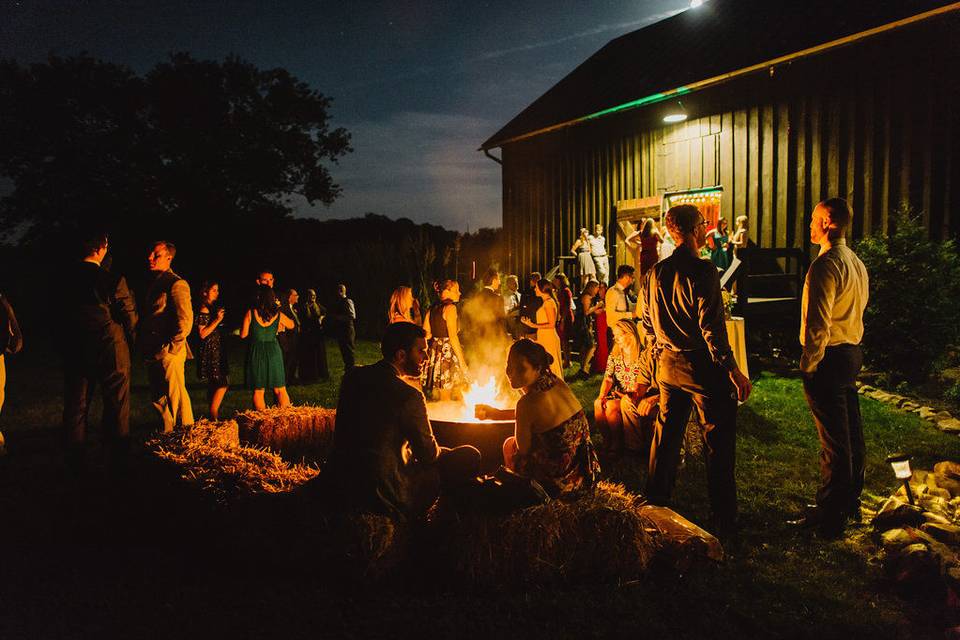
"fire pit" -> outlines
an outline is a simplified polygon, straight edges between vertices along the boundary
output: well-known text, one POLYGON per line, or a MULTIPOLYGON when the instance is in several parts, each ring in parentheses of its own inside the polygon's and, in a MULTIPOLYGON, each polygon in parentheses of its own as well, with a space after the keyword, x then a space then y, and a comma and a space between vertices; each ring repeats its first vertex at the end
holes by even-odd
POLYGON ((502 449, 503 443, 507 437, 514 435, 515 427, 515 420, 477 420, 474 414, 474 409, 477 404, 487 404, 500 408, 512 406, 515 402, 497 397, 496 382, 491 378, 486 384, 472 386, 464 395, 463 401, 446 401, 427 403, 428 413, 435 437, 441 446, 453 447, 463 445, 472 445, 479 449, 482 455, 481 470, 485 473, 493 473, 503 462, 502 449))

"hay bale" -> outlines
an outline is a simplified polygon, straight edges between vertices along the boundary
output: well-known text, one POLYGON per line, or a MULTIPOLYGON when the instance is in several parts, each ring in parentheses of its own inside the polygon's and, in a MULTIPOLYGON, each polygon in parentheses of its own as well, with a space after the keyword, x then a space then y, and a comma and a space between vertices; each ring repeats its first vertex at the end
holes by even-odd
POLYGON ((284 408, 272 407, 262 411, 249 410, 236 415, 241 439, 257 446, 281 452, 286 459, 293 460, 304 459, 319 462, 325 458, 331 445, 335 426, 335 410, 310 406, 292 406, 284 408))
POLYGON ((287 492, 315 477, 318 472, 316 468, 300 464, 290 465, 278 455, 267 450, 239 445, 237 422, 216 423, 199 420, 192 428, 161 435, 147 444, 158 458, 177 465, 182 478, 221 499, 253 494, 287 492))
POLYGON ((687 568, 697 559, 722 559, 722 549, 714 537, 667 509, 643 504, 642 499, 626 491, 622 485, 601 481, 594 491, 573 498, 567 497, 498 517, 481 514, 471 514, 454 521, 441 532, 434 531, 443 564, 453 571, 457 579, 477 585, 508 585, 564 583, 626 583, 639 579, 656 559, 687 568))

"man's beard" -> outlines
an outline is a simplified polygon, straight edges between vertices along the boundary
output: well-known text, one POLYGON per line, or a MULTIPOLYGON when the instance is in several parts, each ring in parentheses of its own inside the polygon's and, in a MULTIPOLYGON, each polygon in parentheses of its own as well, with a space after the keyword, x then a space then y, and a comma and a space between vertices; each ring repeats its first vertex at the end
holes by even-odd
POLYGON ((421 375, 422 369, 425 363, 416 363, 413 359, 408 357, 404 362, 403 369, 405 375, 409 376, 418 377, 421 375))

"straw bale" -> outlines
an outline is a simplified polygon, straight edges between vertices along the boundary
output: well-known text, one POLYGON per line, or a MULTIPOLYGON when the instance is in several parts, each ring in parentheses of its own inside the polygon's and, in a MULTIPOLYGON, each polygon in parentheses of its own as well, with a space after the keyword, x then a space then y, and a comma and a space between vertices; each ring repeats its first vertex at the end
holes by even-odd
POLYGON ((180 466, 182 478, 221 498, 227 498, 250 494, 287 492, 315 477, 318 472, 316 468, 300 464, 290 465, 278 455, 267 450, 240 445, 237 437, 238 425, 233 421, 215 423, 201 420, 194 424, 192 428, 162 435, 148 443, 157 457, 180 466))
POLYGON ((628 492, 619 484, 600 482, 594 491, 555 500, 499 517, 482 514, 469 514, 449 524, 453 530, 435 533, 444 564, 452 570, 458 579, 479 585, 571 583, 628 583, 643 577, 655 559, 684 569, 701 559, 720 560, 723 551, 715 538, 668 509, 643 505, 643 499, 628 492))
POLYGON ((304 458, 314 461, 323 461, 331 445, 335 424, 335 410, 321 407, 304 406, 272 407, 262 411, 249 410, 236 415, 241 439, 258 446, 281 452, 286 459, 293 460, 304 458))

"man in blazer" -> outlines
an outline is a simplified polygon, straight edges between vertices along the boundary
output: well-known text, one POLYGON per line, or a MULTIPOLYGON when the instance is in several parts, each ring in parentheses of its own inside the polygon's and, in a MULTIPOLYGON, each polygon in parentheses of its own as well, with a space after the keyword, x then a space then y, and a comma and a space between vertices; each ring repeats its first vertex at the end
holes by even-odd
POLYGON ((294 328, 284 330, 278 333, 277 338, 282 351, 287 386, 294 385, 298 371, 299 357, 299 345, 301 334, 301 322, 297 311, 298 307, 299 293, 294 289, 290 289, 284 294, 281 304, 280 311, 294 321, 294 328))
POLYGON ((76 471, 82 467, 90 401, 95 386, 99 384, 103 399, 103 437, 107 450, 114 456, 122 456, 128 447, 130 403, 130 377, 131 371, 130 344, 134 338, 137 322, 135 302, 124 278, 112 274, 101 265, 108 251, 107 234, 95 232, 83 241, 81 247, 82 260, 68 274, 65 288, 65 308, 63 337, 65 386, 63 424, 68 450, 68 463, 76 471))
POLYGON ((480 465, 480 452, 470 445, 450 449, 439 447, 433 435, 423 394, 403 380, 402 376, 418 377, 426 360, 425 330, 413 323, 399 322, 388 325, 381 346, 383 359, 374 364, 353 369, 344 376, 337 408, 337 427, 328 464, 317 485, 334 507, 378 512, 400 519, 423 515, 436 498, 440 487, 454 486, 476 476, 480 465))
POLYGON ((169 269, 177 249, 172 242, 157 241, 148 257, 148 263, 153 279, 147 290, 141 310, 143 315, 140 332, 140 349, 146 365, 152 402, 161 419, 163 433, 171 432, 178 423, 184 427, 192 425, 194 421, 192 409, 185 382, 185 361, 193 356, 186 339, 193 327, 193 313, 188 283, 169 269))

